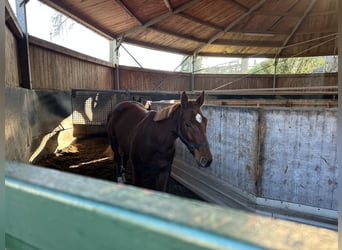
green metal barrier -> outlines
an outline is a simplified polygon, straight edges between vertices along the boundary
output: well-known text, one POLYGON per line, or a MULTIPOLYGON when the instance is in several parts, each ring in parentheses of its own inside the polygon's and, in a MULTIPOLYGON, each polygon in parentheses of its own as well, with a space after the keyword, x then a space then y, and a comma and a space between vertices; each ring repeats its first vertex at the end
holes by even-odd
POLYGON ((6 246, 8 250, 15 249, 102 249, 235 249, 261 249, 265 248, 280 249, 316 249, 319 245, 327 249, 337 249, 337 232, 325 229, 259 216, 215 206, 202 202, 184 199, 170 195, 118 184, 23 164, 11 162, 6 162, 6 246))

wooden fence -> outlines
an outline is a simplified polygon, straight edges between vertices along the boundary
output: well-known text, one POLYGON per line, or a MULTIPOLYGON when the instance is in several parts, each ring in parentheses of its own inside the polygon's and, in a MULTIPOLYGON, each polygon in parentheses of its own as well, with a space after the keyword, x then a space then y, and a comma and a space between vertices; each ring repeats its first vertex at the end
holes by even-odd
POLYGON ((20 85, 19 63, 18 49, 17 44, 16 37, 6 25, 5 28, 5 59, 6 57, 5 66, 5 84, 8 85, 19 87, 20 85))
POLYGON ((191 74, 187 73, 172 72, 142 69, 134 67, 119 66, 120 89, 141 90, 167 91, 174 91, 191 90, 191 74))
POLYGON ((65 48, 42 40, 34 37, 30 37, 30 60, 31 66, 32 86, 36 89, 52 89, 69 90, 74 88, 89 89, 112 89, 114 86, 114 68, 112 64, 99 60, 65 48))

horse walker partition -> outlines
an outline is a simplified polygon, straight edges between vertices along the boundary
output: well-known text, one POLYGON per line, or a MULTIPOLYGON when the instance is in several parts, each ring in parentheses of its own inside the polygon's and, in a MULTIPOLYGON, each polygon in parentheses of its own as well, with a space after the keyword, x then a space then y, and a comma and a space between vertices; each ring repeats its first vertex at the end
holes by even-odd
MULTIPOLYGON (((208 141, 213 154, 213 163, 208 169, 199 169, 185 146, 177 139, 176 155, 172 169, 172 176, 181 183, 208 201, 223 205, 247 210, 278 217, 335 228, 337 221, 337 174, 336 151, 337 108, 307 107, 237 107, 209 104, 202 107, 204 115, 208 118, 207 133, 208 141)), ((158 97, 157 93, 142 92, 73 90, 72 100, 74 127, 75 136, 80 137, 103 133, 107 115, 104 110, 109 111, 116 103, 128 98, 144 100, 151 99, 156 100, 179 99, 180 95, 175 93, 158 97), (92 117, 92 121, 84 117, 92 117), (96 105, 92 104, 96 99, 96 105)), ((157 109, 170 105, 169 101, 152 101, 152 109, 157 109)))

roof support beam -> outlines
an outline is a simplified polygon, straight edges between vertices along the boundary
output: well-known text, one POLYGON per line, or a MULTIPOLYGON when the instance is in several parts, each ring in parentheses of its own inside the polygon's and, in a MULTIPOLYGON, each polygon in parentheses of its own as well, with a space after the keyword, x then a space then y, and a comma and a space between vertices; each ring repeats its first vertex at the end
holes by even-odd
POLYGON ((133 28, 119 35, 123 37, 129 34, 137 32, 143 29, 145 29, 159 22, 164 20, 174 14, 177 14, 194 5, 203 0, 191 0, 182 5, 171 12, 170 11, 160 15, 150 20, 144 24, 140 26, 133 27, 133 28))
POLYGON ((288 36, 282 45, 282 46, 279 50, 275 57, 276 58, 280 57, 279 56, 287 45, 289 41, 293 36, 301 25, 305 19, 308 15, 312 8, 316 2, 318 0, 312 0, 309 5, 302 17, 299 20, 296 25, 293 29, 289 36, 288 36))
POLYGON ((201 19, 191 16, 185 13, 179 13, 178 16, 180 16, 196 23, 198 23, 204 26, 205 26, 215 29, 219 30, 223 30, 222 27, 219 26, 215 24, 201 20, 201 19))
POLYGON ((194 54, 198 54, 200 51, 206 47, 211 44, 219 38, 224 35, 224 33, 230 30, 237 24, 246 17, 261 7, 266 1, 267 0, 261 0, 255 5, 247 12, 228 25, 224 30, 219 32, 212 37, 207 43, 197 48, 194 52, 194 54))
POLYGON ((230 3, 231 4, 235 5, 237 7, 241 10, 245 12, 249 11, 248 10, 248 8, 244 5, 240 3, 235 0, 225 0, 225 1, 230 3))
POLYGON ((169 10, 171 13, 173 10, 173 9, 169 0, 164 0, 164 2, 166 6, 169 10))
POLYGON ((60 1, 54 0, 38 0, 49 6, 72 18, 83 25, 101 35, 109 39, 114 39, 112 38, 116 35, 110 31, 103 27, 102 27, 91 20, 76 10, 72 9, 66 4, 60 1))
POLYGON ((120 4, 121 7, 133 18, 141 25, 143 24, 133 13, 127 5, 120 0, 116 0, 118 4, 120 4))

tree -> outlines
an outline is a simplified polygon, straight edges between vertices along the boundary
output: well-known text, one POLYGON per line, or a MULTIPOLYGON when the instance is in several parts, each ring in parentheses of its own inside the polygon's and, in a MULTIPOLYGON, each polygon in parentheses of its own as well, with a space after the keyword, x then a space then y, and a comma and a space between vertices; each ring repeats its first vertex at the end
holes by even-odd
POLYGON ((338 56, 328 56, 326 57, 325 72, 338 72, 338 56))
MULTIPOLYGON (((190 56, 184 56, 182 60, 183 64, 182 62, 181 68, 181 72, 192 72, 192 57, 190 56)), ((203 57, 197 57, 194 66, 194 71, 202 71, 203 63, 203 57)))
MULTIPOLYGON (((326 59, 323 57, 305 57, 301 58, 279 58, 277 66, 277 74, 302 74, 307 73, 322 72, 324 71, 324 67, 326 63, 326 59)), ((249 70, 248 74, 274 74, 274 59, 269 59, 255 66, 249 70)))
POLYGON ((61 13, 56 11, 51 18, 51 41, 52 39, 52 38, 58 36, 62 41, 67 35, 69 30, 71 30, 75 23, 75 21, 73 20, 61 13))
POLYGON ((264 61, 258 64, 251 68, 248 72, 248 74, 274 74, 274 61, 273 59, 269 59, 269 60, 264 61))

